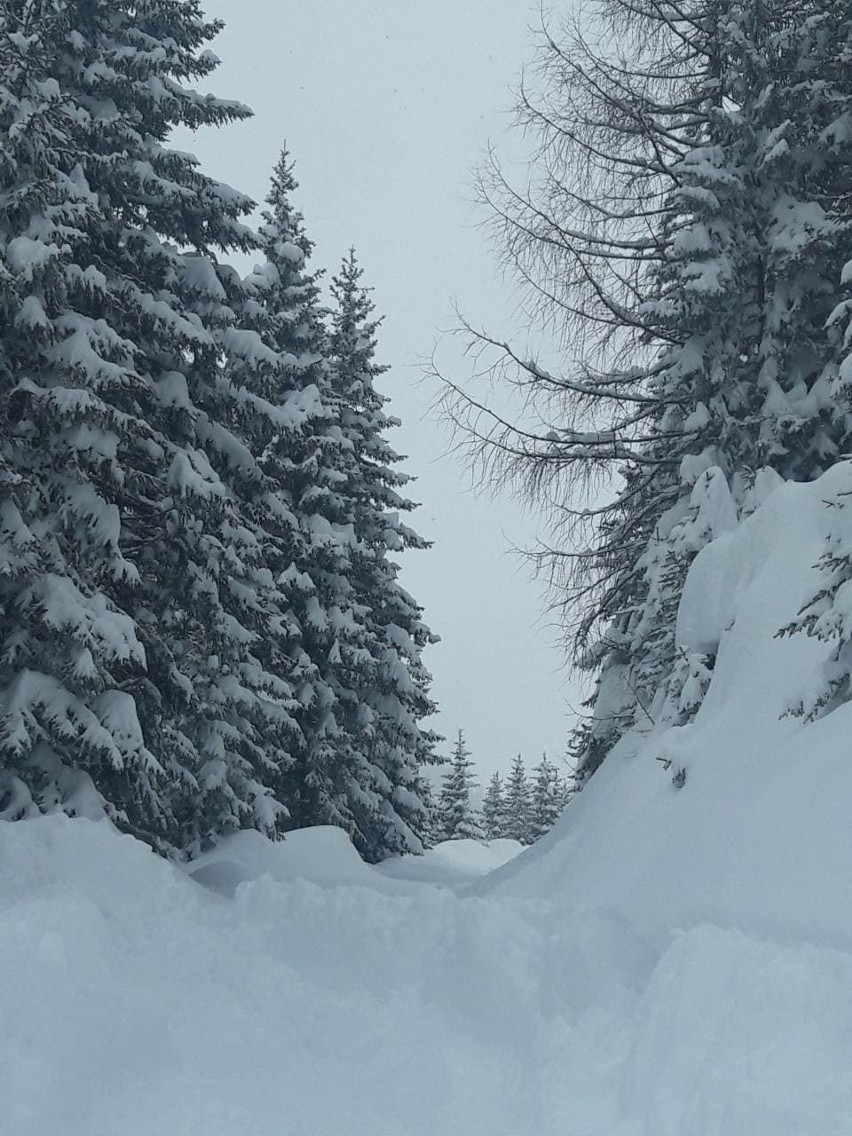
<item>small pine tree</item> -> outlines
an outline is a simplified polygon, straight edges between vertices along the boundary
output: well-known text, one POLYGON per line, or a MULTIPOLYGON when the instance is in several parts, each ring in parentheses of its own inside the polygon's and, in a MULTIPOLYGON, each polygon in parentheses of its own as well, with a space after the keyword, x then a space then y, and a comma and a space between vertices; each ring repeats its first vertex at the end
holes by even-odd
POLYGON ((506 815, 505 826, 505 836, 525 844, 533 843, 532 807, 530 788, 522 756, 518 754, 514 760, 506 783, 505 804, 506 815))
POLYGON ((463 731, 459 730, 452 754, 450 767, 444 776, 439 801, 442 835, 444 840, 473 839, 481 840, 485 837, 471 805, 470 793, 477 783, 474 771, 475 765, 470 759, 470 751, 466 748, 463 731))
POLYGON ((495 771, 485 793, 481 812, 482 826, 486 839, 490 840, 503 838, 505 834, 506 821, 504 796, 502 780, 499 773, 495 771))
POLYGON ((556 766, 549 762, 545 753, 539 765, 532 770, 533 782, 531 793, 531 817, 530 832, 533 839, 537 839, 547 833, 553 826, 561 814, 564 804, 564 789, 556 766))

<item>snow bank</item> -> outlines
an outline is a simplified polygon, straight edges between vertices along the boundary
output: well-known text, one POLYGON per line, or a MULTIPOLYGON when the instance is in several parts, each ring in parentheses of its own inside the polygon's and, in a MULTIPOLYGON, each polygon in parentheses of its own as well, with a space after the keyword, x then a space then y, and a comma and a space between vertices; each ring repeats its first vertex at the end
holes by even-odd
POLYGON ((625 738, 563 815, 558 827, 523 856, 491 877, 487 886, 497 894, 539 895, 578 911, 610 908, 655 932, 708 923, 783 939, 852 947, 852 841, 849 836, 852 769, 847 740, 852 729, 852 703, 811 724, 782 715, 808 677, 830 652, 832 646, 801 635, 777 639, 777 630, 790 623, 814 589, 814 566, 823 548, 828 498, 851 478, 848 463, 811 485, 782 484, 740 528, 707 546, 695 559, 686 586, 679 622, 699 643, 718 643, 716 670, 706 699, 693 724, 625 738), (685 769, 686 785, 676 790, 671 775, 685 769))
POLYGON ((509 839, 497 839, 486 842, 469 839, 462 839, 442 842, 421 856, 409 855, 391 858, 378 865, 376 869, 385 878, 402 879, 441 886, 459 887, 498 868, 519 854, 523 846, 517 841, 509 839))
POLYGON ((240 832, 222 841, 214 850, 193 863, 189 872, 195 881, 223 895, 234 895, 240 884, 266 877, 284 884, 305 878, 320 886, 366 886, 381 887, 381 877, 377 878, 374 869, 363 862, 344 831, 333 826, 321 826, 292 833, 283 841, 274 844, 257 831, 240 832))
POLYGON ((844 1136, 852 1130, 852 762, 847 751, 852 705, 809 725, 779 714, 831 647, 802 637, 775 638, 810 593, 826 524, 824 504, 850 472, 843 466, 814 485, 776 488, 740 528, 710 543, 693 563, 680 615, 683 641, 719 650, 710 693, 692 725, 625 738, 549 835, 529 850, 455 842, 424 857, 366 867, 337 830, 305 831, 276 846, 251 833, 233 837, 186 873, 165 863, 105 823, 53 817, 0 826, 0 1037, 0 1131, 18 1136, 261 1136, 745 1136, 844 1136), (678 769, 687 771, 682 789, 671 782, 678 769))

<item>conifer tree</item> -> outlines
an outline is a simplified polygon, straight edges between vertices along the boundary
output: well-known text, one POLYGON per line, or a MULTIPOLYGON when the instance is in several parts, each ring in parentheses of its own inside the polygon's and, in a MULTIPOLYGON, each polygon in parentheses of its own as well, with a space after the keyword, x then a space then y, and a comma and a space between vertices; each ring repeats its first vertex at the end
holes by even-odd
POLYGON ((533 834, 532 807, 531 793, 526 771, 522 756, 518 754, 512 764, 505 790, 505 836, 525 844, 531 844, 535 838, 533 834))
POLYGON ((329 320, 320 300, 320 274, 308 269, 312 246, 292 199, 297 186, 286 151, 275 168, 260 236, 266 260, 244 282, 250 298, 245 314, 274 358, 285 362, 269 370, 271 387, 263 397, 278 408, 278 421, 269 415, 259 465, 269 487, 257 507, 266 532, 265 559, 278 588, 281 616, 275 641, 280 675, 292 685, 295 731, 287 761, 279 762, 278 795, 288 810, 287 828, 330 823, 346 829, 363 855, 374 861, 393 853, 420 851, 429 826, 419 769, 433 758, 434 737, 419 724, 433 709, 420 651, 432 639, 416 604, 399 585, 392 553, 426 546, 396 515, 414 506, 396 491, 409 479, 392 468, 399 460, 382 435, 391 424, 372 381, 384 370, 374 362, 376 322, 353 254, 331 286, 335 305, 329 320))
POLYGON ((380 321, 373 318, 373 305, 352 249, 330 287, 334 301, 329 354, 331 391, 344 444, 343 491, 351 511, 353 538, 348 581, 352 591, 353 609, 360 624, 356 648, 339 659, 352 699, 344 724, 349 744, 358 757, 356 822, 369 857, 416 850, 427 829, 427 810, 419 795, 421 766, 434 762, 435 735, 420 724, 435 708, 429 696, 430 677, 422 662, 422 651, 434 638, 422 620, 422 610, 398 582, 399 566, 394 558, 404 550, 428 548, 428 544, 399 518, 416 506, 399 492, 412 479, 395 468, 402 460, 389 444, 385 433, 399 423, 383 411, 387 398, 376 389, 375 380, 388 370, 375 362, 376 338, 380 321))
POLYGON ((272 421, 257 459, 272 494, 260 503, 261 526, 266 526, 265 556, 286 611, 281 629, 282 668, 294 681, 296 733, 287 764, 279 770, 275 793, 287 808, 286 828, 330 823, 352 831, 355 822, 349 803, 352 755, 345 746, 341 705, 346 696, 338 684, 340 643, 357 625, 349 582, 353 519, 342 490, 343 440, 338 424, 329 379, 328 338, 320 296, 320 274, 307 267, 313 247, 292 197, 297 187, 288 154, 283 151, 274 170, 259 235, 265 260, 246 278, 247 317, 269 351, 285 365, 272 373, 268 401, 283 411, 277 427, 272 421))
POLYGON ((92 794, 116 822, 163 851, 190 851, 230 827, 253 824, 272 832, 279 820, 256 731, 261 693, 245 648, 254 633, 236 615, 228 579, 261 571, 255 550, 241 542, 238 506, 215 466, 241 445, 217 420, 232 395, 220 384, 225 333, 236 321, 228 299, 235 275, 215 262, 216 253, 251 249, 255 239, 239 219, 252 207, 248 199, 202 174, 192 158, 165 145, 174 126, 218 125, 247 116, 246 108, 195 92, 188 84, 209 75, 216 58, 201 49, 220 27, 203 19, 196 0, 149 0, 129 7, 100 0, 1 0, 0 7, 0 323, 3 329, 1 380, 4 398, 2 516, 2 647, 0 651, 0 808, 6 816, 92 806, 92 794))
POLYGON ((564 806, 564 798, 562 786, 556 766, 549 762, 545 753, 540 764, 532 769, 533 778, 530 805, 530 835, 533 841, 549 832, 561 814, 564 806))
MULTIPOLYGON (((807 134, 821 162, 815 182, 819 190, 820 224, 811 226, 811 239, 804 248, 812 260, 835 254, 850 226, 849 166, 847 125, 852 107, 852 82, 849 70, 852 18, 846 6, 815 0, 808 25, 797 28, 797 40, 803 53, 808 52, 811 73, 807 85, 807 134)), ((795 621, 778 633, 804 632, 827 643, 827 655, 815 673, 804 677, 798 699, 788 709, 810 721, 848 701, 852 690, 852 608, 848 596, 852 570, 852 529, 849 502, 852 480, 844 471, 827 501, 826 535, 823 553, 818 561, 814 589, 795 621)), ((835 353, 826 352, 824 374, 831 387, 828 401, 835 414, 849 414, 849 392, 852 381, 852 357, 849 353, 850 333, 852 262, 848 257, 837 279, 842 287, 834 297, 837 302, 827 321, 829 333, 844 334, 839 366, 835 365, 835 353)))
POLYGON ((477 783, 474 771, 475 766, 466 747, 463 731, 459 730, 452 754, 450 767, 444 775, 439 800, 443 840, 474 839, 481 840, 485 836, 471 806, 470 793, 477 783))
POLYGON ((484 795, 481 813, 482 826, 486 840, 502 839, 505 835, 506 821, 506 809, 502 781, 499 773, 495 771, 489 783, 484 795))

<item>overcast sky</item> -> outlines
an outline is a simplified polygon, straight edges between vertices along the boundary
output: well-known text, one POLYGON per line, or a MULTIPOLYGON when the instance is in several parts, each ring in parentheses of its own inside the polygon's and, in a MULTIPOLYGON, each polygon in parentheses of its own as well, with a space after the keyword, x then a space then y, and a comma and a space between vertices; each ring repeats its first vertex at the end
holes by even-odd
POLYGON ((506 768, 517 751, 533 765, 543 751, 561 757, 577 696, 569 689, 552 629, 547 626, 540 587, 511 549, 533 543, 536 524, 509 501, 496 502, 471 491, 471 478, 448 452, 448 434, 428 412, 436 391, 421 380, 420 366, 452 321, 453 300, 474 319, 502 331, 511 319, 511 290, 499 281, 495 260, 472 203, 472 174, 489 139, 498 142, 508 129, 513 86, 530 52, 537 9, 516 0, 231 0, 206 0, 206 14, 223 18, 227 27, 213 46, 223 63, 211 84, 218 94, 247 102, 257 115, 250 122, 195 137, 191 144, 209 172, 261 199, 283 142, 294 157, 300 189, 297 201, 316 246, 315 264, 334 270, 350 244, 356 246, 379 311, 387 315, 381 338, 381 359, 392 365, 386 389, 392 396, 391 409, 404 423, 391 440, 408 458, 405 468, 418 478, 412 494, 422 505, 412 524, 435 545, 431 551, 406 556, 403 579, 443 641, 426 654, 441 712, 436 727, 449 736, 462 727, 483 773, 506 768))

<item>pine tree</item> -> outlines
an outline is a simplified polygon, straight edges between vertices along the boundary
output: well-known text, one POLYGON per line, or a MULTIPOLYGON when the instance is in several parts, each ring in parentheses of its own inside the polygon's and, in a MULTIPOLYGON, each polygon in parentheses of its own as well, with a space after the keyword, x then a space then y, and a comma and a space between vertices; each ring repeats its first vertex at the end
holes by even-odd
POLYGON ((288 155, 283 152, 274 172, 261 234, 265 261, 245 282, 250 298, 246 314, 275 360, 263 406, 268 419, 259 464, 270 488, 257 505, 265 532, 265 558, 279 590, 280 634, 274 637, 281 676, 291 682, 296 729, 287 761, 279 762, 278 794, 288 811, 286 828, 329 823, 345 828, 364 857, 374 861, 394 853, 421 851, 429 826, 420 768, 433 759, 434 736, 419 725, 433 709, 420 652, 432 638, 415 603, 399 585, 393 553, 426 546, 396 515, 414 506, 396 491, 409 480, 391 468, 399 460, 382 435, 391 424, 372 382, 384 370, 374 362, 376 322, 353 254, 331 286, 335 305, 329 324, 320 297, 320 274, 307 268, 312 248, 293 198, 297 185, 288 155), (278 409, 278 422, 265 411, 267 401, 278 409))
POLYGON ((482 840, 484 836, 480 825, 471 806, 470 793, 477 783, 474 771, 475 766, 466 747, 463 732, 459 730, 452 754, 450 769, 444 774, 439 801, 443 840, 473 839, 482 840))
POLYGON ((255 238, 239 219, 252 207, 248 199, 200 173, 192 158, 165 146, 173 127, 216 125, 243 118, 247 109, 191 90, 187 83, 208 76, 216 59, 200 49, 219 31, 193 1, 151 0, 119 8, 105 0, 1 0, 0 10, 0 306, 4 403, 2 514, 2 650, 0 654, 0 761, 4 815, 83 807, 88 784, 116 822, 164 851, 192 850, 230 827, 253 824, 273 832, 279 819, 257 733, 262 695, 246 646, 255 635, 229 590, 231 578, 263 572, 251 541, 243 545, 238 503, 219 473, 243 447, 218 421, 232 393, 221 385, 224 338, 236 319, 229 301, 235 273, 216 264, 215 253, 253 248, 255 238))
POLYGON ((549 832, 561 814, 564 804, 560 780, 556 766, 549 762, 545 754, 539 764, 532 771, 533 777, 530 806, 530 835, 534 841, 549 832))
POLYGON ((291 201, 297 186, 287 152, 283 152, 274 170, 259 236, 265 259, 246 279, 246 317, 275 360, 283 361, 271 371, 267 402, 281 413, 277 424, 272 416, 257 459, 270 491, 258 504, 261 529, 265 528, 265 559, 280 596, 284 615, 278 642, 282 672, 293 679, 296 730, 288 762, 277 771, 276 794, 288 811, 285 828, 332 824, 353 832, 354 820, 349 802, 351 756, 345 745, 341 705, 347 694, 338 687, 340 640, 357 627, 352 590, 349 584, 352 519, 342 488, 343 443, 330 386, 327 331, 320 296, 320 273, 308 270, 312 247, 301 215, 291 201))
POLYGON ((482 809, 482 827, 487 840, 501 839, 505 836, 506 818, 506 812, 502 781, 499 773, 495 771, 486 790, 483 800, 482 809))
MULTIPOLYGON (((815 182, 824 223, 812 226, 811 239, 804 248, 812 260, 834 254, 847 242, 852 218, 847 126, 852 108, 852 87, 849 65, 852 54, 852 19, 846 7, 819 0, 813 6, 808 27, 797 28, 797 40, 810 57, 810 79, 802 93, 802 104, 807 108, 808 136, 821 162, 815 182)), ((852 529, 848 504, 852 481, 845 468, 827 502, 825 547, 817 566, 815 589, 795 620, 778 634, 804 632, 829 644, 828 655, 816 672, 803 680, 799 697, 788 709, 810 721, 848 701, 852 687, 852 618, 847 587, 852 576, 852 529)), ((824 381, 830 385, 827 401, 837 415, 849 412, 849 392, 852 381, 852 357, 849 352, 850 334, 852 263, 847 259, 837 278, 842 286, 827 322, 829 334, 844 333, 839 365, 834 352, 825 352, 824 381)), ((826 288, 826 299, 833 294, 826 288)))
POLYGON ((533 830, 532 805, 530 788, 522 756, 518 754, 514 760, 506 783, 505 798, 505 837, 519 841, 523 844, 531 844, 535 838, 533 830))
POLYGON ((384 435, 399 422, 383 412, 387 398, 376 389, 375 380, 388 369, 375 363, 376 337, 380 321, 372 318, 373 304, 361 281, 363 274, 352 249, 330 287, 335 302, 330 343, 330 374, 334 403, 343 437, 346 481, 343 489, 351 512, 354 538, 349 579, 360 630, 357 648, 340 656, 352 702, 344 724, 352 749, 360 761, 354 775, 358 788, 352 810, 368 857, 377 859, 390 853, 417 851, 427 828, 426 808, 419 795, 421 766, 434 762, 435 735, 421 727, 421 721, 435 710, 429 695, 430 677, 423 664, 422 651, 434 638, 421 619, 422 610, 398 582, 399 566, 392 557, 408 549, 425 549, 429 545, 398 518, 416 506, 399 492, 412 479, 394 468, 401 460, 384 435))

